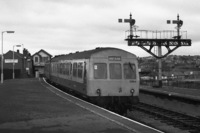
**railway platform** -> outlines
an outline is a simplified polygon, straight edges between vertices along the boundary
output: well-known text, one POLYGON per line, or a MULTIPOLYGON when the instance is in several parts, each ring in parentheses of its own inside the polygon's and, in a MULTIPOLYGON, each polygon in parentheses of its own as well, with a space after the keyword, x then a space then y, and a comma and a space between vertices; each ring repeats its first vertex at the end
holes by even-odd
POLYGON ((140 86, 140 102, 147 103, 149 104, 158 106, 166 109, 185 114, 196 117, 199 117, 200 115, 200 89, 182 88, 166 86, 164 86, 161 88, 154 87, 148 86, 140 86))
POLYGON ((161 88, 149 86, 141 85, 140 88, 141 91, 147 91, 149 92, 161 94, 170 96, 171 97, 178 97, 192 100, 196 101, 200 101, 200 89, 183 88, 177 87, 168 86, 164 86, 161 88))
POLYGON ((64 93, 51 86, 46 83, 41 79, 31 78, 23 79, 7 80, 2 84, 0 84, 0 132, 3 133, 30 133, 28 132, 34 133, 38 132, 43 133, 60 133, 64 132, 83 133, 143 133, 155 133, 162 132, 155 129, 149 127, 113 113, 100 108, 89 103, 87 103, 74 97, 64 93))

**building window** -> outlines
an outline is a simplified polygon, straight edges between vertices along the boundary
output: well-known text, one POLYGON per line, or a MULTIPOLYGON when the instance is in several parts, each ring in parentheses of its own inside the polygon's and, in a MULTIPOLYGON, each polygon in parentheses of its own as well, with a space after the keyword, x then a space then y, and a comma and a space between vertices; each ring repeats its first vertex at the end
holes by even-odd
POLYGON ((39 62, 39 58, 37 57, 35 57, 35 63, 38 63, 39 62))

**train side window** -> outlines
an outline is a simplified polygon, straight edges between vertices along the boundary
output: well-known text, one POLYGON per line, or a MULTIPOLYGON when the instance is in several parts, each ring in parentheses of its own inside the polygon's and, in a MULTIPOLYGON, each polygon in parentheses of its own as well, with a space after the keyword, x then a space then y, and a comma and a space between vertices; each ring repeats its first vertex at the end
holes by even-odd
POLYGON ((57 73, 60 74, 60 66, 61 65, 57 64, 57 73))
POLYGON ((135 64, 129 63, 125 63, 124 66, 124 78, 127 79, 136 79, 136 69, 135 64))
POLYGON ((55 73, 55 66, 52 62, 52 73, 55 73))
POLYGON ((54 67, 53 69, 53 62, 51 65, 51 73, 55 72, 53 71, 54 67))
POLYGON ((65 74, 65 65, 66 64, 62 63, 62 74, 65 74))
POLYGON ((105 63, 95 63, 93 67, 94 67, 94 78, 97 79, 107 79, 107 64, 105 63))
POLYGON ((121 64, 119 63, 110 63, 109 66, 110 75, 110 79, 122 79, 122 73, 121 64))
POLYGON ((84 83, 88 82, 87 81, 86 77, 87 78, 86 76, 87 74, 86 66, 86 62, 84 62, 84 83))
POLYGON ((82 78, 83 68, 83 63, 78 63, 78 78, 82 78))
POLYGON ((61 63, 60 66, 60 73, 63 74, 64 70, 63 63, 61 63))
POLYGON ((73 63, 73 76, 76 77, 77 77, 77 63, 73 63))
POLYGON ((72 63, 70 63, 70 69, 69 74, 72 75, 72 63))
POLYGON ((55 62, 54 65, 54 73, 57 73, 57 67, 55 62))
POLYGON ((56 67, 57 71, 56 71, 58 75, 60 71, 60 69, 59 65, 58 63, 56 67))
POLYGON ((60 63, 60 74, 64 73, 63 72, 63 65, 64 64, 60 63))
POLYGON ((68 63, 66 63, 66 75, 69 75, 70 69, 70 64, 68 63))
POLYGON ((63 74, 66 75, 66 63, 63 63, 63 74))

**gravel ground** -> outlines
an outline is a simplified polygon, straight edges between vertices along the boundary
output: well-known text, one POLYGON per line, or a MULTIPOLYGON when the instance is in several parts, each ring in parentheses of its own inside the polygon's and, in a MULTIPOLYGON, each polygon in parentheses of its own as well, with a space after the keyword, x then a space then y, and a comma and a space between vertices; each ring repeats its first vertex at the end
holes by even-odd
POLYGON ((129 116, 135 120, 140 121, 142 123, 144 123, 152 127, 156 127, 155 128, 165 132, 166 133, 189 133, 189 132, 181 130, 172 126, 168 125, 167 124, 162 122, 161 120, 157 120, 146 114, 135 110, 136 111, 128 112, 128 116, 129 116))

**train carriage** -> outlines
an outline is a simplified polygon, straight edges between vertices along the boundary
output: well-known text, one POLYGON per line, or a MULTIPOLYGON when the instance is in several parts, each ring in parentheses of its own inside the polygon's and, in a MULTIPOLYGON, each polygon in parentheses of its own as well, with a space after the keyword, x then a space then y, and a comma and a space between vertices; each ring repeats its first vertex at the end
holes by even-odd
POLYGON ((78 52, 71 54, 55 57, 49 62, 45 66, 45 74, 48 79, 55 83, 63 86, 69 88, 79 94, 89 99, 93 102, 102 106, 107 107, 126 106, 126 108, 130 105, 138 102, 139 88, 139 81, 138 64, 137 59, 135 55, 120 49, 114 48, 95 48, 97 49, 82 52, 78 52))

